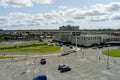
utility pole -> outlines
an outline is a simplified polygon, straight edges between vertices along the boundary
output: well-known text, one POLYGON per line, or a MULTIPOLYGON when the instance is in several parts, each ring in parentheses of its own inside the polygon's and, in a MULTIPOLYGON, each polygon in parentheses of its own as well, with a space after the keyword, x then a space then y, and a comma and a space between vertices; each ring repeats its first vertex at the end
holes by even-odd
POLYGON ((108 54, 107 59, 107 65, 106 69, 110 69, 109 64, 109 46, 108 48, 108 52, 107 56, 108 54))

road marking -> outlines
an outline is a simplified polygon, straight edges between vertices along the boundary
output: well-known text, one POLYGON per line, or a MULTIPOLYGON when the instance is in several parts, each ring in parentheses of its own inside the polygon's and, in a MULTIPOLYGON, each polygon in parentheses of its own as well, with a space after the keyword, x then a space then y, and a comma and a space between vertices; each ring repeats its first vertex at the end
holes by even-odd
POLYGON ((28 73, 32 71, 30 70, 25 71, 28 73))
POLYGON ((106 71, 102 71, 102 73, 112 76, 115 74, 110 73, 112 72, 106 71))

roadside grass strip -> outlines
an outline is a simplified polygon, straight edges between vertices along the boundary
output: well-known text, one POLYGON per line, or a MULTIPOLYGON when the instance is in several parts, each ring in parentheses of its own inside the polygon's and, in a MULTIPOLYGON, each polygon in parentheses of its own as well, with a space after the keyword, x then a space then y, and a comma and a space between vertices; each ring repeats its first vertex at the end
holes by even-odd
POLYGON ((20 58, 20 56, 0 56, 0 59, 4 59, 13 58, 20 58))

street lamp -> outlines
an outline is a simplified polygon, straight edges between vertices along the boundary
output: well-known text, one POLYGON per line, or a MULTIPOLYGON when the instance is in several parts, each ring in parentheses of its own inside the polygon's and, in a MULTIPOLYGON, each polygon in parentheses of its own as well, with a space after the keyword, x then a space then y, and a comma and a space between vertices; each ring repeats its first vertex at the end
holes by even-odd
POLYGON ((75 45, 77 51, 77 49, 78 40, 77 36, 80 36, 80 32, 72 32, 72 35, 75 36, 75 45))
POLYGON ((76 52, 77 50, 77 33, 75 31, 76 43, 76 52))
POLYGON ((108 52, 107 61, 107 65, 106 69, 110 69, 109 64, 109 46, 108 48, 108 52))

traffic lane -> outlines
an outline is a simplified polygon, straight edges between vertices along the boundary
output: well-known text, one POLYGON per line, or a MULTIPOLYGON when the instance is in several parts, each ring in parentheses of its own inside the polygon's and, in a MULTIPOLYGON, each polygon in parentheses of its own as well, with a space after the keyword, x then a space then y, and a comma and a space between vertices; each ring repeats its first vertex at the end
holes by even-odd
MULTIPOLYGON (((105 80, 111 80, 113 79, 108 79, 106 78, 110 78, 110 76, 108 74, 105 75, 107 76, 103 76, 103 71, 105 74, 104 70, 105 71, 107 72, 106 73, 113 74, 111 73, 113 72, 109 72, 107 71, 106 70, 104 65, 103 63, 105 62, 100 62, 98 65, 98 62, 95 63, 89 60, 89 61, 87 60, 76 58, 74 55, 74 59, 72 55, 72 57, 66 56, 65 58, 65 56, 61 58, 59 62, 59 60, 56 61, 56 59, 52 58, 52 62, 47 61, 49 62, 48 63, 42 67, 41 65, 41 69, 44 71, 45 71, 48 76, 48 80, 50 77, 50 80, 53 80, 51 79, 56 80, 54 79, 61 80, 75 80, 79 79, 80 80, 85 80, 91 78, 92 80, 96 80, 97 78, 97 80, 101 80, 101 76, 103 78, 105 78, 105 80), (71 66, 72 66, 72 70, 68 72, 64 73, 61 73, 57 70, 58 62, 60 63, 64 63, 63 62, 71 66), (52 64, 54 65, 49 65, 52 64)), ((112 75, 111 78, 112 77, 113 77, 112 75)), ((118 80, 117 78, 116 80, 118 80)))
MULTIPOLYGON (((93 57, 91 56, 99 58, 100 57, 102 59, 106 60, 107 56, 102 54, 103 49, 104 50, 108 50, 108 47, 104 47, 100 49, 91 49, 93 48, 85 49, 81 50, 84 51, 84 55, 89 56, 90 56, 93 57)), ((113 60, 118 60, 118 62, 120 58, 116 57, 110 57, 110 60, 115 61, 113 60)), ((115 47, 109 47, 109 49, 111 49, 120 48, 117 46, 113 46, 115 47)), ((81 54, 83 53, 81 52, 80 52, 81 54)))
MULTIPOLYGON (((105 64, 104 62, 96 62, 93 57, 92 59, 90 58, 82 58, 81 55, 77 54, 78 55, 74 54, 69 54, 71 55, 63 56, 64 57, 60 56, 59 57, 57 56, 45 57, 47 60, 47 64, 45 65, 44 66, 39 64, 39 58, 38 61, 35 62, 37 63, 36 68, 34 64, 32 65, 36 71, 37 68, 41 70, 40 71, 48 75, 48 79, 51 80, 56 80, 54 79, 61 80, 65 80, 63 79, 68 80, 69 78, 69 80, 73 79, 73 80, 77 79, 82 78, 81 80, 87 79, 86 77, 90 78, 87 73, 94 70, 94 68, 95 68, 97 67, 93 67, 93 65, 94 64, 94 65, 98 65, 98 63, 102 63, 101 67, 102 66, 103 68, 102 70, 105 69, 105 64), (57 68, 59 64, 62 64, 60 63, 64 63, 69 65, 72 66, 72 70, 70 72, 64 73, 63 74, 58 71, 57 68), (92 68, 92 70, 90 67, 90 71, 88 66, 90 66, 90 64, 92 68), (91 61, 93 63, 92 65, 91 64, 91 63, 87 61, 91 61), (88 67, 83 67, 86 66, 88 67), (81 72, 83 73, 78 73, 81 72), (86 65, 87 63, 88 65, 86 65), (72 75, 72 79, 71 77, 72 75), (88 59, 90 60, 87 60, 88 59), (103 64, 104 63, 104 66, 103 64)), ((32 70, 33 68, 28 65, 27 67, 29 68, 25 71, 29 72, 30 74, 30 75, 28 74, 26 75, 31 76, 34 70, 32 71, 31 72, 31 73, 28 71, 32 70)), ((92 80, 96 80, 97 79, 92 79, 92 78, 101 77, 100 75, 96 75, 91 77, 92 80)), ((23 76, 27 74, 24 74, 22 77, 22 80, 27 80, 25 79, 29 77, 27 77, 23 76)), ((92 73, 94 74, 95 75, 94 73, 92 72, 91 74, 90 72, 89 75, 92 74, 92 73)), ((96 70, 95 70, 95 72, 100 72, 96 70)), ((24 64, 23 67, 25 66, 24 64)), ((100 64, 98 67, 99 68, 100 64)), ((18 71, 20 71, 19 69, 18 71)), ((21 71, 20 73, 22 73, 21 71)), ((104 73, 106 73, 105 71, 104 73)), ((14 68, 15 70, 15 67, 14 68)), ((101 70, 101 68, 100 69, 101 70)))

